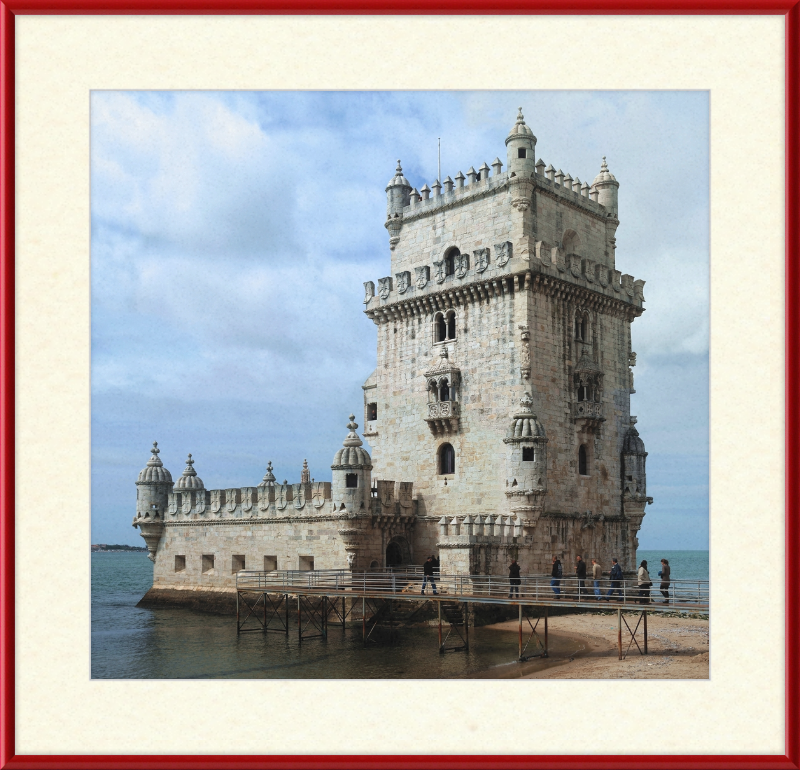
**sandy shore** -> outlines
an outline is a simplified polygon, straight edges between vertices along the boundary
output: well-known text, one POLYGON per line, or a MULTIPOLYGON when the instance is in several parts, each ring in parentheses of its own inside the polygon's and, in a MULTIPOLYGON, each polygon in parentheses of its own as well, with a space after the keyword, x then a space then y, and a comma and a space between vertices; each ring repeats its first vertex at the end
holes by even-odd
MULTIPOLYGON (((549 657, 546 668, 529 673, 523 673, 520 678, 559 679, 707 679, 709 675, 709 622, 707 618, 672 617, 654 613, 648 615, 648 656, 643 656, 632 642, 625 659, 618 660, 617 633, 617 616, 616 612, 605 614, 590 614, 555 616, 549 620, 549 633, 557 637, 569 638, 571 652, 549 657)), ((507 621, 489 626, 500 630, 518 630, 518 621, 507 621)), ((623 623, 623 653, 627 647, 630 637, 623 623)), ((633 629, 637 615, 626 615, 627 622, 633 629)), ((636 639, 642 645, 641 626, 636 639)))

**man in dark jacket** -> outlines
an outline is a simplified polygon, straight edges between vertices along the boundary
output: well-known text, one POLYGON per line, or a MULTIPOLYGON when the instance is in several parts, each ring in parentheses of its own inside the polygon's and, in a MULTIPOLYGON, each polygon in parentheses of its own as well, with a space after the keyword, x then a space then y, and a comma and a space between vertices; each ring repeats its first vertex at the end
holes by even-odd
POLYGON ((433 576, 434 572, 433 557, 429 556, 423 566, 423 581, 421 593, 423 596, 425 593, 425 586, 429 580, 433 590, 433 594, 437 596, 437 591, 433 576))
POLYGON ((586 563, 579 554, 577 557, 576 569, 576 573, 578 580, 578 600, 580 600, 585 590, 585 581, 587 572, 586 563))
POLYGON ((622 600, 621 582, 623 577, 622 569, 616 558, 612 558, 612 567, 609 575, 611 583, 611 587, 606 596, 606 600, 610 601, 614 593, 617 592, 622 600))
POLYGON ((515 592, 519 599, 519 586, 521 582, 520 576, 521 568, 514 559, 509 567, 509 574, 510 590, 509 597, 510 599, 515 592))
POLYGON ((560 585, 562 574, 562 565, 555 555, 552 558, 551 582, 550 583, 552 588, 557 597, 560 595, 560 585))

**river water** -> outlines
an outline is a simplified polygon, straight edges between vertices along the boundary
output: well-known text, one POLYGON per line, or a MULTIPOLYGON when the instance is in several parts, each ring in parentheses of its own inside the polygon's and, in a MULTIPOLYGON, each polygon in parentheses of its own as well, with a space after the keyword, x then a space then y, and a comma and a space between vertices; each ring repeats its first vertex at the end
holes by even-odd
MULTIPOLYGON (((327 640, 298 641, 296 628, 291 628, 288 636, 281 634, 246 633, 237 636, 235 617, 207 614, 185 609, 142 609, 135 606, 152 584, 152 564, 144 553, 92 553, 92 613, 91 618, 92 678, 142 678, 323 679, 382 678, 430 679, 481 676, 512 678, 553 664, 556 660, 579 650, 580 643, 552 632, 549 638, 550 660, 537 659, 518 664, 518 633, 485 627, 470 628, 470 653, 452 652, 438 655, 438 636, 436 627, 401 628, 393 644, 363 646, 360 623, 344 630, 330 623, 327 640)), ((669 558, 673 578, 708 579, 708 552, 639 552, 639 559, 647 558, 653 576, 660 558, 669 558)), ((535 643, 532 639, 527 652, 534 652, 535 643)))

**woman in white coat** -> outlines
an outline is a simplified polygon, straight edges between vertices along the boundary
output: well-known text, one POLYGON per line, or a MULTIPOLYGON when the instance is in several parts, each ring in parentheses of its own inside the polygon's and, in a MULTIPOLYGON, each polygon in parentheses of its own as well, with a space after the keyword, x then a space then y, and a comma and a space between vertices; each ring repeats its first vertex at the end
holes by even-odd
POLYGON ((647 567, 647 561, 643 559, 637 573, 637 583, 639 591, 639 602, 645 604, 650 602, 650 588, 652 584, 647 567))

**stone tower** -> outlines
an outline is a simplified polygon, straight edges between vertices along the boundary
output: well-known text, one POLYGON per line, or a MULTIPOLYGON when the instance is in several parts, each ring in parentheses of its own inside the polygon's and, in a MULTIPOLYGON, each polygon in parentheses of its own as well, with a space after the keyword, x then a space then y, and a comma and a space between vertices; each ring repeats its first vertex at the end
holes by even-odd
POLYGON ((506 139, 507 171, 496 158, 491 177, 486 162, 449 178, 413 189, 399 166, 386 189, 391 270, 388 276, 365 283, 365 312, 377 326, 377 368, 365 385, 365 413, 375 477, 413 479, 418 518, 417 539, 436 526, 439 546, 472 551, 459 555, 460 563, 493 572, 505 556, 500 546, 517 548, 524 571, 544 571, 554 554, 571 563, 579 553, 585 558, 622 558, 626 570, 634 567, 637 534, 646 504, 643 455, 631 435, 630 396, 633 391, 631 324, 643 311, 643 282, 616 269, 619 185, 605 158, 591 186, 536 157, 537 139, 520 111, 506 139), (634 492, 622 483, 629 475, 636 479, 634 492))
POLYGON ((171 474, 164 466, 158 455, 160 451, 154 441, 149 460, 140 473, 136 482, 137 492, 137 506, 133 526, 138 527, 146 543, 150 560, 155 561, 159 541, 164 530, 164 523, 168 508, 168 501, 173 485, 171 474))

